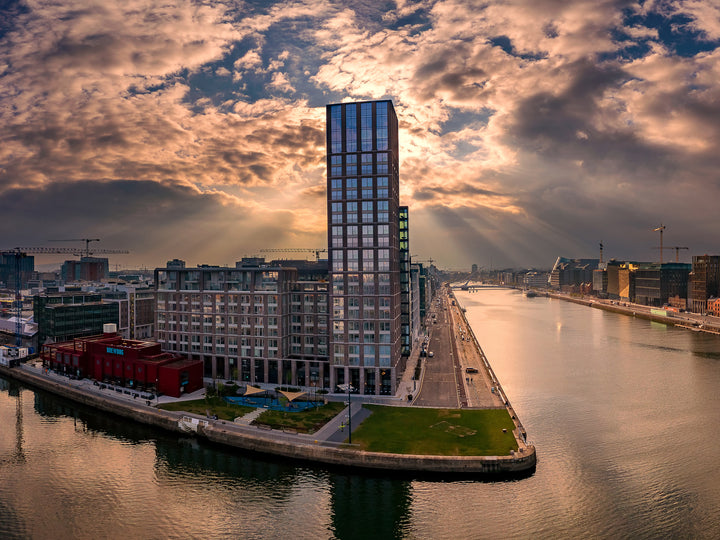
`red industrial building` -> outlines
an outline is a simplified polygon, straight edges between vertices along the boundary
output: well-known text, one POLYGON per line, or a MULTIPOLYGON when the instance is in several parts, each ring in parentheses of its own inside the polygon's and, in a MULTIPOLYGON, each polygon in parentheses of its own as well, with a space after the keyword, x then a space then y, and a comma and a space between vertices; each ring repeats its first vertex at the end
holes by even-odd
POLYGON ((125 339, 113 332, 96 336, 77 338, 72 341, 43 345, 41 355, 44 366, 70 375, 147 391, 154 391, 174 397, 193 392, 203 387, 203 361, 194 360, 161 351, 161 346, 157 343, 125 339))

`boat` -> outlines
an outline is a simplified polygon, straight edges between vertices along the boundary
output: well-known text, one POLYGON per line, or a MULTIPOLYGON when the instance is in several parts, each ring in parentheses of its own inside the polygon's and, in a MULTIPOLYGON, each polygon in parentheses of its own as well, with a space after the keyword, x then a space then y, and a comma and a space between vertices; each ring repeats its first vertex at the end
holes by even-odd
POLYGON ((536 292, 532 290, 528 290, 525 292, 525 296, 528 298, 533 298, 538 296, 536 292))

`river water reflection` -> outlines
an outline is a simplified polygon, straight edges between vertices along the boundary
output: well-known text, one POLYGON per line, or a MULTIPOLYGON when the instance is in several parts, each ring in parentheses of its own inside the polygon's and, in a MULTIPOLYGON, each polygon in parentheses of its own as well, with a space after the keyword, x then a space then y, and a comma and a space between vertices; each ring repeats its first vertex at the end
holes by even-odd
POLYGON ((714 439, 720 416, 720 339, 546 298, 528 299, 510 290, 489 290, 457 295, 485 352, 539 452, 536 474, 526 479, 502 482, 442 482, 342 474, 334 471, 242 456, 234 452, 154 431, 0 380, 0 538, 288 538, 516 538, 718 537, 720 531, 720 450, 714 439))

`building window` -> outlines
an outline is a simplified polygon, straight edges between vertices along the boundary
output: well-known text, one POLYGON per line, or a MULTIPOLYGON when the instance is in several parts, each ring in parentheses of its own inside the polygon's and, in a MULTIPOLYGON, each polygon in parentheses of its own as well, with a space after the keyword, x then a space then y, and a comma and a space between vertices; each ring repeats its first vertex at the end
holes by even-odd
MULTIPOLYGON (((388 154, 385 152, 378 152, 377 155, 377 174, 388 174, 388 154)), ((379 145, 379 138, 378 143, 379 145)))
POLYGON ((377 180, 378 191, 377 196, 379 198, 388 198, 389 194, 388 187, 388 177, 378 177, 377 180))
POLYGON ((381 102, 376 104, 376 124, 377 150, 388 150, 388 111, 387 102, 381 102))
POLYGON ((372 151, 372 103, 361 103, 361 151, 372 151))
MULTIPOLYGON (((353 175, 357 174, 357 154, 348 154, 346 157, 346 175, 353 175)), ((357 144, 355 139, 353 143, 355 147, 355 150, 350 150, 348 147, 348 152, 352 152, 356 151, 357 144)), ((355 129, 353 129, 353 133, 355 133, 355 129)))
POLYGON ((342 176, 342 155, 335 155, 331 157, 331 176, 342 176))
POLYGON ((368 223, 373 221, 373 201, 362 201, 363 222, 368 223))
POLYGON ((345 110, 346 116, 346 152, 357 152, 357 125, 356 108, 355 104, 351 104, 346 106, 345 110))
POLYGON ((365 153, 361 155, 361 174, 373 174, 373 157, 371 153, 365 153))
POLYGON ((334 105, 330 107, 331 141, 331 153, 342 153, 342 123, 341 119, 342 109, 342 105, 334 105))

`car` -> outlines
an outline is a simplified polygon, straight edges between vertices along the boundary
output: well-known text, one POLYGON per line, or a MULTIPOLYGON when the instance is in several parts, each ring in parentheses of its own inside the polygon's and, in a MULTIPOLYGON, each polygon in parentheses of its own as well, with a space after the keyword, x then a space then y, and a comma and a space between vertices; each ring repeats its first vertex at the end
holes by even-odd
POLYGON ((473 367, 467 367, 466 369, 466 373, 478 373, 478 369, 473 367))
POLYGON ((434 357, 434 353, 435 352, 432 351, 428 352, 428 357, 430 357, 430 358, 434 357))

